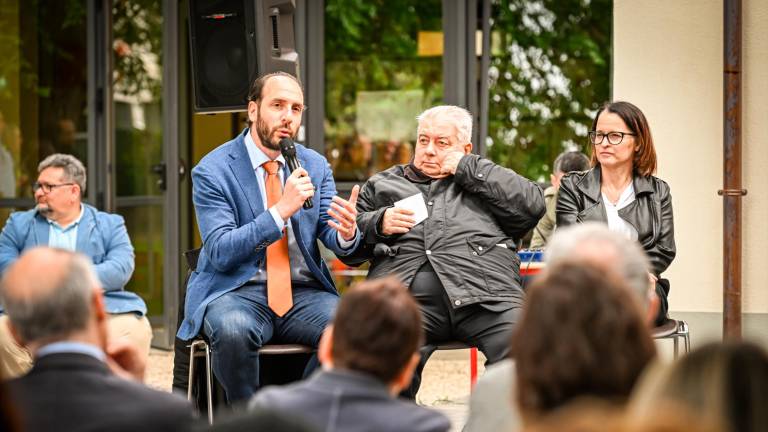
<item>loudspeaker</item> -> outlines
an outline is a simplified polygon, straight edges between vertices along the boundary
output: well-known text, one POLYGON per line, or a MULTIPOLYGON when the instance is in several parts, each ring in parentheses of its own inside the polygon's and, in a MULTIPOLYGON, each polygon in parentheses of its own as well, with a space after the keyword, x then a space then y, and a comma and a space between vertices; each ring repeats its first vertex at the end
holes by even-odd
POLYGON ((224 112, 245 110, 247 103, 247 96, 250 85, 257 75, 257 55, 255 5, 254 0, 190 0, 190 40, 195 107, 195 112, 224 112))
POLYGON ((260 0, 262 6, 259 10, 259 22, 266 24, 260 27, 262 36, 258 39, 259 53, 259 72, 263 74, 279 71, 290 73, 300 80, 299 71, 299 56, 295 49, 294 26, 295 0, 260 0))
POLYGON ((298 78, 298 55, 295 50, 293 17, 295 12, 295 0, 190 0, 189 5, 190 40, 195 112, 202 113, 244 111, 247 107, 247 97, 251 83, 261 74, 277 71, 284 71, 292 74, 298 78))

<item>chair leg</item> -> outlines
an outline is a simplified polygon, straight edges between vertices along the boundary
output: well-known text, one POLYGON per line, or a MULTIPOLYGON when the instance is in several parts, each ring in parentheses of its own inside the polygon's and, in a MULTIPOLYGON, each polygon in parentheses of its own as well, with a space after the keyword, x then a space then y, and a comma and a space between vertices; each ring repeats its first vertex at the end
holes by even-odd
POLYGON ((477 347, 471 347, 470 350, 470 390, 471 392, 476 383, 477 379, 478 372, 477 367, 477 347))
POLYGON ((686 322, 682 322, 681 324, 681 328, 684 335, 685 348, 685 352, 688 353, 690 352, 690 334, 688 326, 686 322))
POLYGON ((678 335, 676 335, 671 339, 673 339, 674 349, 674 358, 677 359, 679 355, 679 350, 678 335))
POLYGON ((213 425, 213 397, 212 380, 211 363, 210 348, 206 343, 205 350, 206 372, 207 398, 207 408, 208 414, 209 424, 213 425))
POLYGON ((195 354, 196 346, 194 341, 190 346, 189 365, 189 370, 188 389, 187 393, 188 401, 191 401, 192 399, 193 388, 194 382, 193 378, 195 369, 195 354))

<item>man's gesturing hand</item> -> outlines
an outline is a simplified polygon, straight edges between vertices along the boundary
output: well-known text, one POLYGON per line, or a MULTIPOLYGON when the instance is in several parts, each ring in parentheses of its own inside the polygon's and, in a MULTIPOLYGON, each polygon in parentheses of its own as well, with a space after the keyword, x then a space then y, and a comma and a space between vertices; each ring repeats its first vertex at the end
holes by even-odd
POLYGON ((382 222, 382 234, 385 235, 402 234, 408 232, 415 224, 415 220, 412 216, 415 214, 412 210, 396 207, 392 207, 385 210, 382 222))
POLYGON ((274 206, 284 221, 287 220, 302 207, 304 201, 314 195, 314 187, 307 171, 302 168, 298 168, 286 179, 281 200, 274 206))
POLYGON ((349 200, 345 200, 337 196, 332 197, 331 207, 327 212, 329 216, 336 220, 329 220, 327 224, 339 232, 344 240, 349 241, 353 240, 355 236, 357 227, 356 222, 357 213, 356 204, 360 188, 359 185, 355 185, 352 190, 349 200))

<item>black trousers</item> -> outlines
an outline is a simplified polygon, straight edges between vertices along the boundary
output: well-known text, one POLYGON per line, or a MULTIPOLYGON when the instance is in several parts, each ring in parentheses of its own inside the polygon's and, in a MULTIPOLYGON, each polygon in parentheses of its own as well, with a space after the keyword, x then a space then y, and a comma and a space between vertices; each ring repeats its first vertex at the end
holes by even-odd
POLYGON ((656 317, 654 321, 654 326, 659 326, 663 325, 668 318, 668 294, 670 289, 670 285, 668 279, 661 278, 656 281, 655 288, 656 293, 660 300, 659 305, 659 309, 656 317))
POLYGON ((414 399, 420 386, 422 371, 428 359, 441 343, 456 341, 478 348, 486 357, 486 366, 504 359, 509 355, 511 333, 520 316, 521 307, 509 302, 501 302, 474 304, 454 309, 442 284, 429 263, 427 263, 416 273, 409 290, 418 302, 423 316, 423 325, 425 333, 425 345, 420 349, 421 360, 414 374, 410 388, 403 390, 401 396, 414 399))

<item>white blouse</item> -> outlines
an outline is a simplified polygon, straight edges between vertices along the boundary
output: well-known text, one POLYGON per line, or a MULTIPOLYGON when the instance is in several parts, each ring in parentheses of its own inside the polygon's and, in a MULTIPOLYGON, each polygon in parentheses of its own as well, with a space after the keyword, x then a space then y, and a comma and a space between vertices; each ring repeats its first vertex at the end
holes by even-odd
POLYGON ((635 199, 633 184, 630 182, 627 188, 623 191, 615 205, 611 202, 603 192, 602 197, 604 205, 606 211, 608 227, 612 231, 620 233, 633 240, 638 240, 638 232, 633 226, 618 215, 618 211, 632 203, 635 199))

